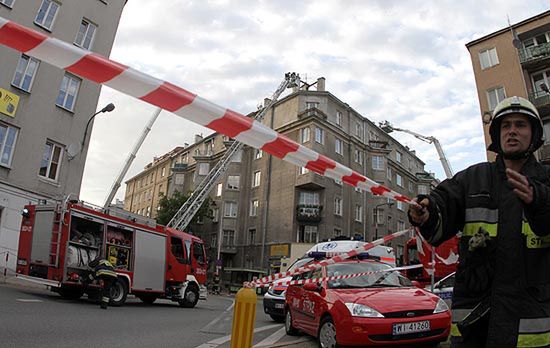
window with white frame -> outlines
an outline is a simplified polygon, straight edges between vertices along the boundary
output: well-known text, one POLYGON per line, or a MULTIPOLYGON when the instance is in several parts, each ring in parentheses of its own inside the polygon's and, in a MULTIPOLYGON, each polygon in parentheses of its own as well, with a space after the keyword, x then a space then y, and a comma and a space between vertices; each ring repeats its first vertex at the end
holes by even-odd
POLYGON ((212 222, 218 222, 219 220, 219 207, 218 209, 217 207, 212 209, 212 222))
POLYGON ((373 157, 372 155, 372 169, 377 170, 383 170, 384 166, 384 161, 383 156, 374 155, 373 157))
POLYGON ((248 245, 252 245, 256 243, 256 229, 249 229, 248 234, 247 242, 248 245))
MULTIPOLYGON (((163 167, 161 170, 161 177, 164 177, 166 173, 166 167, 163 167)), ((152 183, 153 179, 151 176, 151 181, 152 183)))
POLYGON ((2 4, 9 8, 12 8, 13 6, 13 4, 15 0, 0 0, 0 4, 2 4))
POLYGON ((303 226, 299 226, 297 242, 302 243, 317 243, 318 239, 318 228, 317 226, 309 225, 301 225, 303 226))
POLYGON ((309 169, 308 169, 304 167, 299 167, 299 174, 301 175, 306 174, 310 172, 309 169))
POLYGON ((398 231, 402 231, 405 230, 405 222, 400 220, 397 223, 397 229, 398 231))
POLYGON ((233 230, 228 230, 224 229, 223 232, 222 245, 227 246, 234 246, 235 242, 235 231, 233 230))
POLYGON ((229 217, 233 218, 237 217, 237 202, 231 201, 229 201, 224 203, 224 217, 229 217))
POLYGON ((359 164, 362 164, 363 160, 363 152, 361 150, 357 149, 355 149, 354 152, 354 161, 359 164))
POLYGON ((0 165, 8 167, 11 165, 12 160, 16 142, 18 134, 18 129, 13 127, 6 124, 0 123, 0 165))
POLYGON ((376 208, 374 209, 373 210, 373 220, 376 225, 380 225, 383 224, 384 215, 382 214, 384 213, 382 209, 376 208))
POLYGON ((491 49, 486 49, 479 52, 480 64, 482 69, 486 69, 495 65, 499 64, 498 56, 497 53, 496 48, 489 48, 491 49))
POLYGON ((50 31, 51 31, 60 5, 56 2, 51 0, 42 0, 39 10, 35 19, 34 23, 50 31))
POLYGON ((318 102, 306 102, 306 109, 309 109, 318 108, 319 104, 318 102))
POLYGON ((299 199, 299 204, 306 205, 319 205, 320 200, 319 195, 319 193, 315 192, 311 192, 303 191, 305 192, 300 192, 299 199))
POLYGON ((15 72, 12 81, 12 85, 25 91, 30 92, 39 63, 36 59, 23 54, 20 58, 15 72))
POLYGON ((340 111, 336 111, 336 117, 335 115, 336 124, 340 126, 342 125, 342 113, 340 111))
POLYGON ((362 210, 362 206, 358 204, 356 204, 355 207, 355 221, 360 222, 362 222, 362 215, 363 211, 362 210))
POLYGON ((61 146, 50 141, 47 141, 44 150, 39 171, 39 176, 43 177, 50 180, 57 181, 59 176, 60 166, 63 154, 63 149, 61 146))
POLYGON ((340 216, 342 215, 342 198, 340 197, 335 197, 334 202, 334 214, 340 216))
POLYGON ((391 182, 392 178, 392 171, 391 167, 388 167, 387 170, 387 176, 388 180, 390 180, 391 182))
POLYGON ((217 197, 221 197, 222 195, 223 187, 223 183, 221 182, 217 184, 216 189, 216 195, 217 197))
POLYGON ((404 211, 404 203, 400 201, 397 201, 397 206, 396 204, 398 210, 404 211))
POLYGON ((504 87, 498 87, 493 89, 487 90, 487 97, 489 108, 490 110, 494 110, 498 103, 506 98, 504 87))
POLYGON ((203 176, 208 174, 210 169, 209 166, 211 164, 203 162, 197 164, 198 166, 198 175, 199 175, 203 176))
POLYGON ((72 75, 66 73, 63 78, 60 86, 58 95, 56 101, 56 105, 73 112, 75 103, 81 82, 80 79, 72 75))
POLYGON ((403 179, 401 175, 397 173, 396 174, 396 184, 401 187, 403 187, 403 179))
POLYGON ((362 137, 362 127, 360 122, 358 121, 356 121, 355 126, 355 136, 361 139, 362 137))
POLYGON ((300 133, 301 143, 305 143, 309 141, 310 141, 310 128, 308 127, 300 129, 300 133))
POLYGON ((261 171, 255 171, 253 175, 252 187, 256 187, 260 186, 261 182, 261 171))
POLYGON ((401 152, 397 151, 396 152, 396 161, 399 163, 401 163, 402 159, 402 156, 401 152))
POLYGON ((97 30, 97 26, 89 21, 83 18, 80 25, 79 30, 75 39, 74 43, 78 46, 83 48, 87 50, 91 49, 96 30, 97 30))
POLYGON ((257 212, 259 207, 259 200, 252 200, 250 206, 250 210, 249 215, 252 217, 257 216, 257 212))
POLYGON ((335 152, 338 154, 343 155, 343 147, 342 140, 337 138, 335 140, 335 152))
POLYGON ((238 175, 229 175, 227 181, 227 189, 232 190, 239 190, 240 186, 240 176, 238 175))
POLYGON ((315 127, 315 141, 320 144, 324 144, 324 131, 323 129, 319 127, 315 127))
POLYGON ((428 187, 425 185, 419 185, 418 188, 418 194, 428 194, 428 187))
POLYGON ((263 157, 263 151, 260 149, 255 149, 255 159, 259 159, 263 157))

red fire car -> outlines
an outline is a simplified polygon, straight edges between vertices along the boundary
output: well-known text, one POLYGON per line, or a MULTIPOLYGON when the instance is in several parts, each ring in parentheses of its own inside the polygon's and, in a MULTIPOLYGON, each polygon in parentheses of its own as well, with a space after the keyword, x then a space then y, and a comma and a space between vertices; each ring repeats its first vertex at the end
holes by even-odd
MULTIPOLYGON (((289 286, 286 295, 286 308, 285 327, 288 334, 293 335, 301 331, 317 337, 320 347, 325 348, 337 347, 341 345, 350 346, 377 346, 400 345, 408 346, 423 343, 436 343, 446 340, 450 333, 451 317, 449 309, 443 300, 427 291, 413 286, 411 282, 397 271, 387 271, 351 278, 289 286)), ((352 274, 390 269, 389 265, 370 259, 354 259, 320 268, 314 271, 295 276, 294 279, 303 279, 352 274)))

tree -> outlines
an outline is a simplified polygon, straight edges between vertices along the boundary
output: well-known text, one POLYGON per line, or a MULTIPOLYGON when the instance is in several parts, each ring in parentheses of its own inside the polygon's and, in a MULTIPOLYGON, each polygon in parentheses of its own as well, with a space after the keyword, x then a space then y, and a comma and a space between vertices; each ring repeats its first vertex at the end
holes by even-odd
MULTIPOLYGON (((189 195, 185 195, 176 190, 172 196, 172 197, 163 196, 159 202, 159 210, 156 218, 158 223, 162 225, 166 225, 170 221, 180 208, 187 200, 189 197, 189 195)), ((195 215, 190 223, 196 223, 200 219, 204 221, 205 218, 212 218, 210 210, 211 198, 207 197, 196 214, 195 215)))

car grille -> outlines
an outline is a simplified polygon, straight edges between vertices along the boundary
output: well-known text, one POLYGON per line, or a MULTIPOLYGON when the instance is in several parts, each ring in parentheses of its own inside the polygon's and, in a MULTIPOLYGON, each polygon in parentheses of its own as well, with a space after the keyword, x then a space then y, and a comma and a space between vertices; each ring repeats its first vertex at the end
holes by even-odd
POLYGON ((375 341, 396 341, 412 339, 423 338, 435 336, 442 334, 444 331, 444 329, 438 329, 424 332, 413 333, 398 335, 385 334, 383 335, 369 335, 369 338, 375 341))
POLYGON ((387 318, 409 318, 423 316, 433 314, 433 310, 409 310, 407 311, 402 311, 386 313, 381 313, 387 318))

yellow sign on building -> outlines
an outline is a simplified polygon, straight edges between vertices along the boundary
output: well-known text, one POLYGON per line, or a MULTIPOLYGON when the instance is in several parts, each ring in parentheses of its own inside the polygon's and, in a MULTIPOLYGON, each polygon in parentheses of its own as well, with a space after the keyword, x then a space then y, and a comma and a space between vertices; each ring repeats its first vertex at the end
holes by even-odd
POLYGON ((0 112, 11 117, 15 117, 15 115, 19 101, 19 96, 4 89, 0 88, 0 112))
POLYGON ((289 256, 289 245, 287 244, 280 244, 278 245, 271 245, 270 248, 270 256, 289 256))

